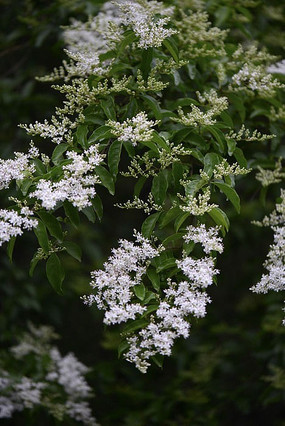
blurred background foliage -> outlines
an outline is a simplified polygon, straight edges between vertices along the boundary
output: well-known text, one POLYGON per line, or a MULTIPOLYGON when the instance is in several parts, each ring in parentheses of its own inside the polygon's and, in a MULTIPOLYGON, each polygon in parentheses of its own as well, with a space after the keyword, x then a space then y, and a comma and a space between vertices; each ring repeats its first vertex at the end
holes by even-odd
MULTIPOLYGON (((260 204, 252 196, 248 181, 244 180, 239 185, 244 208, 238 218, 233 210, 231 230, 225 241, 226 249, 218 264, 220 271, 218 286, 209 290, 212 301, 205 319, 193 323, 191 338, 176 344, 173 357, 165 360, 163 370, 153 367, 147 375, 141 375, 132 365, 117 359, 116 350, 119 333, 115 328, 104 330, 101 313, 82 304, 79 296, 88 291, 89 271, 100 267, 119 237, 129 238, 133 228, 138 228, 141 218, 137 212, 114 209, 104 189, 100 195, 104 198, 105 214, 102 223, 88 224, 83 222, 73 237, 83 249, 83 261, 79 263, 66 256, 65 265, 67 273, 64 285, 64 296, 57 295, 49 285, 43 271, 38 266, 32 279, 28 274, 28 266, 33 253, 33 235, 26 235, 16 243, 13 266, 2 247, 0 262, 0 345, 3 350, 12 344, 27 322, 52 325, 61 336, 60 348, 63 353, 72 352, 92 369, 88 379, 94 390, 93 411, 101 426, 122 425, 133 426, 156 425, 174 426, 227 425, 264 425, 278 426, 285 425, 285 358, 284 341, 285 329, 282 325, 282 294, 255 295, 248 289, 260 279, 262 265, 272 239, 271 231, 251 225, 250 220, 260 218, 272 209, 276 190, 272 189, 272 200, 261 211, 260 204)), ((50 116, 58 100, 50 86, 35 81, 34 76, 46 74, 63 60, 61 26, 68 24, 70 18, 84 19, 95 12, 103 2, 88 0, 0 0, 1 116, 0 147, 3 157, 8 158, 14 151, 26 149, 28 140, 25 132, 16 126, 20 123, 41 120, 50 116)), ((267 47, 270 52, 284 57, 285 33, 285 7, 280 1, 244 0, 181 0, 181 2, 197 8, 205 5, 213 22, 223 28, 229 28, 232 42, 245 42, 254 38, 267 47)), ((38 417, 27 420, 25 424, 53 425, 55 421, 38 412, 38 417)), ((8 425, 23 425, 23 412, 12 420, 2 421, 8 425)), ((1 200, 4 207, 5 192, 1 200)))

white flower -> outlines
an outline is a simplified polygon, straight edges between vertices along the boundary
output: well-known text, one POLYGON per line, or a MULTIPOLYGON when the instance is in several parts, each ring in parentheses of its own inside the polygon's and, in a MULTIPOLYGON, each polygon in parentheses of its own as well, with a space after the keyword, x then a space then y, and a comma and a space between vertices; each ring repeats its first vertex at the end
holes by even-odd
POLYGON ((38 223, 36 219, 28 218, 34 214, 26 207, 21 209, 20 213, 15 212, 17 211, 12 210, 0 209, 0 247, 3 242, 8 242, 12 237, 16 237, 18 235, 22 235, 24 229, 30 230, 31 228, 36 227, 38 223))
POLYGON ((63 167, 64 174, 62 179, 57 182, 52 182, 48 180, 41 179, 38 183, 35 191, 30 194, 29 197, 34 197, 41 201, 43 207, 49 210, 54 208, 58 202, 67 200, 80 210, 87 206, 91 205, 91 200, 96 195, 95 184, 99 183, 99 179, 95 172, 95 167, 103 161, 103 156, 99 154, 96 146, 92 146, 82 154, 79 154, 73 151, 69 151, 65 154, 71 162, 63 167))
POLYGON ((267 68, 267 71, 270 73, 276 73, 285 75, 285 59, 284 59, 274 64, 273 64, 267 68))
POLYGON ((218 235, 219 229, 221 228, 217 227, 211 227, 207 230, 204 224, 202 224, 196 227, 191 225, 187 227, 187 234, 183 238, 188 244, 191 240, 196 243, 201 243, 204 250, 207 254, 213 251, 217 251, 222 254, 223 248, 222 239, 218 235))
POLYGON ((118 140, 123 141, 131 141, 134 146, 139 142, 149 141, 151 139, 153 131, 152 127, 153 127, 159 123, 159 121, 148 120, 146 112, 139 112, 136 116, 121 123, 111 120, 107 121, 107 125, 111 127, 111 131, 114 135, 118 137, 118 140))
POLYGON ((15 155, 15 159, 8 159, 6 160, 0 159, 0 190, 4 188, 8 188, 8 187, 12 180, 23 180, 26 176, 34 171, 34 166, 30 162, 30 156, 16 151, 15 155))

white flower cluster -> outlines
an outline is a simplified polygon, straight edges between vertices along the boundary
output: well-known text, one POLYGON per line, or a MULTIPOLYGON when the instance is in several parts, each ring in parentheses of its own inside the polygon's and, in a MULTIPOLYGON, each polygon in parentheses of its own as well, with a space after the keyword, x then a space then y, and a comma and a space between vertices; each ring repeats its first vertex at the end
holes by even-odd
POLYGON ((202 105, 206 104, 207 111, 203 112, 197 105, 191 105, 191 112, 184 114, 183 110, 180 106, 178 109, 178 118, 170 118, 174 121, 185 125, 186 126, 205 126, 212 125, 216 123, 215 117, 228 108, 228 101, 226 97, 219 97, 217 93, 213 88, 209 92, 205 92, 203 95, 199 92, 197 92, 197 96, 199 101, 202 105))
MULTIPOLYGON (((269 217, 265 217, 262 224, 266 226, 270 226, 274 233, 274 239, 273 243, 270 247, 264 266, 267 270, 267 274, 263 274, 260 281, 255 286, 251 287, 251 291, 258 293, 266 293, 270 290, 279 291, 285 290, 285 190, 281 190, 281 204, 276 204, 276 208, 269 217)), ((283 323, 285 326, 285 319, 283 323)))
POLYGON ((283 170, 282 164, 282 160, 280 157, 276 162, 273 170, 265 169, 259 166, 258 167, 259 172, 256 175, 256 179, 261 182, 262 186, 266 187, 272 184, 281 182, 285 177, 285 173, 283 170))
POLYGON ((267 70, 270 73, 274 73, 281 74, 285 75, 285 59, 284 59, 279 62, 268 67, 267 70))
MULTIPOLYGON (((204 289, 213 283, 213 278, 219 271, 214 268, 214 259, 209 256, 199 259, 195 259, 191 257, 185 257, 181 260, 177 260, 176 264, 184 278, 181 282, 177 283, 168 279, 162 294, 156 293, 153 312, 150 316, 150 321, 137 332, 133 331, 126 332, 126 340, 129 345, 124 355, 127 361, 133 363, 141 372, 145 373, 150 364, 149 359, 157 355, 170 355, 174 340, 180 336, 188 337, 190 328, 189 315, 199 318, 206 315, 206 306, 210 299, 204 289)), ((96 293, 83 297, 84 303, 90 305, 96 303, 98 308, 105 311, 104 324, 117 324, 141 317, 146 311, 148 305, 136 302, 136 288, 141 287, 151 259, 157 257, 163 249, 153 247, 150 241, 135 232, 136 244, 125 240, 120 240, 120 248, 112 250, 112 255, 104 265, 104 270, 91 272, 92 278, 91 285, 96 293)), ((219 227, 206 229, 202 224, 196 231, 190 227, 184 237, 185 241, 193 240, 201 243, 205 253, 216 250, 222 252, 223 248, 221 240, 218 236, 219 227), (198 232, 203 236, 198 238, 198 232)))
POLYGON ((127 337, 129 347, 125 355, 126 360, 134 364, 142 373, 146 373, 147 369, 150 365, 149 359, 154 356, 158 355, 169 356, 175 339, 181 336, 185 338, 189 336, 190 327, 189 316, 200 318, 206 316, 206 305, 211 301, 204 289, 213 283, 213 276, 220 271, 214 269, 214 260, 210 257, 199 259, 187 257, 182 260, 176 262, 179 269, 180 268, 187 280, 177 283, 173 282, 169 278, 167 282, 167 287, 163 292, 165 297, 161 298, 155 314, 151 315, 150 322, 147 326, 137 333, 127 337))
POLYGON ((92 414, 90 407, 86 401, 92 394, 91 389, 84 377, 88 370, 88 368, 76 359, 72 353, 62 356, 56 347, 50 345, 50 341, 55 335, 50 327, 45 326, 37 328, 30 324, 29 333, 25 333, 18 345, 11 348, 11 352, 16 360, 20 360, 22 366, 27 361, 29 364, 29 372, 32 364, 34 371, 30 373, 31 377, 21 376, 20 369, 15 372, 0 370, 0 391, 2 395, 0 398, 0 418, 11 418, 14 412, 23 410, 43 407, 60 422, 68 417, 78 421, 87 426, 96 426, 98 425, 92 414))
POLYGON ((118 137, 118 140, 123 141, 131 141, 134 146, 139 142, 149 141, 151 139, 153 131, 152 127, 153 127, 159 123, 159 121, 148 120, 147 114, 144 112, 140 112, 135 116, 130 119, 128 119, 122 123, 111 120, 106 121, 106 125, 110 126, 112 134, 118 137))
POLYGON ((185 204, 186 205, 180 204, 179 207, 182 211, 188 212, 193 215, 196 216, 201 216, 205 213, 210 211, 218 205, 214 204, 209 204, 209 203, 211 196, 211 192, 209 188, 208 188, 202 193, 198 194, 198 196, 193 195, 189 195, 183 196, 182 195, 178 193, 177 195, 185 204))
POLYGON ((139 39, 138 46, 144 49, 148 49, 150 47, 160 47, 163 41, 164 40, 177 32, 176 30, 169 28, 165 28, 165 25, 170 21, 170 17, 173 13, 174 9, 173 7, 165 8, 163 3, 155 1, 144 1, 137 2, 125 1, 117 3, 122 13, 121 18, 124 25, 131 27, 136 35, 139 39), (166 17, 154 20, 154 14, 159 14, 166 17))
POLYGON ((4 188, 8 188, 8 187, 12 180, 22 180, 26 176, 34 171, 34 166, 30 162, 30 156, 24 153, 16 152, 15 155, 15 159, 8 159, 6 160, 0 159, 0 190, 4 188))
POLYGON ((285 87, 285 85, 281 84, 278 80, 273 78, 271 74, 268 74, 263 66, 259 65, 257 66, 250 64, 245 63, 241 69, 237 73, 233 75, 232 80, 233 84, 230 88, 235 91, 243 90, 247 90, 249 94, 252 93, 257 93, 263 97, 270 97, 275 95, 276 89, 283 88, 285 87))
POLYGON ((91 204, 90 199, 94 197, 96 193, 94 184, 99 183, 99 179, 95 172, 95 167, 99 165, 103 160, 103 155, 99 154, 97 147, 94 145, 87 150, 85 150, 83 154, 79 154, 74 151, 69 151, 65 154, 71 162, 63 167, 64 173, 63 178, 56 182, 42 179, 37 183, 36 190, 30 194, 30 197, 34 197, 41 201, 43 207, 49 210, 54 208, 58 202, 67 200, 80 210, 90 205, 91 204))
POLYGON ((36 219, 30 218, 30 216, 33 216, 33 212, 27 207, 22 207, 19 213, 13 210, 0 209, 0 246, 5 242, 7 242, 13 237, 23 234, 23 230, 25 229, 29 230, 37 226, 38 223, 36 219))
POLYGON ((202 224, 198 226, 191 225, 187 227, 187 234, 183 238, 188 244, 191 240, 195 243, 200 243, 204 250, 208 255, 211 251, 216 251, 220 253, 224 252, 223 251, 223 246, 221 237, 217 236, 220 228, 217 226, 206 229, 206 225, 202 224))
POLYGON ((65 141, 69 143, 72 141, 72 131, 77 125, 77 121, 73 121, 66 117, 60 117, 59 119, 54 116, 52 116, 50 124, 47 119, 42 123, 37 121, 33 124, 25 125, 27 124, 20 124, 19 127, 23 128, 29 135, 33 136, 37 135, 45 139, 50 138, 54 143, 59 144, 65 141))
POLYGON ((135 319, 137 314, 141 314, 147 309, 138 303, 133 303, 134 291, 134 287, 141 284, 142 277, 146 272, 149 260, 159 255, 159 250, 153 247, 148 239, 143 238, 141 234, 135 232, 136 244, 125 240, 119 240, 119 248, 112 250, 112 255, 104 265, 104 270, 93 271, 91 274, 92 279, 91 286, 96 290, 96 295, 92 294, 84 297, 83 298, 85 304, 91 305, 95 302, 99 309, 105 310, 104 323, 111 324, 125 322, 130 319, 135 319))

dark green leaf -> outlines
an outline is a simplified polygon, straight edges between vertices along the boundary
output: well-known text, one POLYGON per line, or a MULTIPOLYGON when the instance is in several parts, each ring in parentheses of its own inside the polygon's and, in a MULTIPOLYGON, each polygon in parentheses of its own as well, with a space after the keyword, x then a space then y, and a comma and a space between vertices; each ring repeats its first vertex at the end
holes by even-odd
POLYGON ((227 232, 229 229, 229 224, 230 226, 229 220, 227 216, 224 212, 224 211, 219 208, 213 208, 211 211, 207 212, 208 214, 214 221, 218 226, 222 226, 227 232))
POLYGON ((118 349, 118 358, 119 360, 121 356, 129 347, 130 346, 126 340, 124 340, 119 344, 118 349))
POLYGON ((103 205, 101 199, 98 194, 97 194, 93 200, 92 199, 92 204, 95 211, 100 221, 102 220, 103 214, 103 205))
POLYGON ((67 253, 71 255, 73 257, 80 262, 81 262, 82 251, 80 247, 76 244, 74 242, 68 241, 64 241, 62 244, 62 246, 66 248, 67 253))
POLYGON ((136 297, 142 301, 143 299, 144 301, 146 291, 145 286, 142 284, 138 284, 140 285, 137 285, 133 287, 135 295, 138 296, 136 297))
POLYGON ((142 98, 146 103, 152 111, 156 119, 161 120, 162 116, 162 114, 160 106, 157 100, 152 97, 152 96, 143 94, 145 95, 141 95, 142 98))
POLYGON ((88 206, 84 208, 83 207, 82 212, 87 218, 90 222, 95 223, 96 221, 96 216, 94 210, 94 208, 90 206, 88 206))
POLYGON ((175 232, 179 232, 178 231, 185 221, 190 215, 190 213, 186 212, 185 213, 181 213, 181 215, 177 217, 177 219, 175 221, 174 226, 175 232))
POLYGON ((114 100, 112 97, 108 97, 107 99, 102 99, 100 103, 101 106, 107 118, 111 120, 116 120, 116 116, 114 100))
POLYGON ((159 276, 155 270, 155 269, 152 268, 150 266, 147 270, 147 275, 153 286, 156 291, 159 291, 160 289, 160 280, 159 276))
POLYGON ((70 221, 72 225, 76 228, 80 225, 80 217, 77 209, 69 202, 65 201, 64 204, 64 210, 66 215, 70 221))
POLYGON ((178 63, 179 61, 179 52, 176 44, 173 38, 168 38, 164 40, 163 39, 163 44, 170 53, 175 61, 176 62, 178 63))
POLYGON ((111 130, 109 126, 104 125, 99 127, 98 127, 91 135, 88 140, 88 144, 91 144, 95 142, 105 140, 114 137, 114 136, 111 132, 111 130))
POLYGON ((155 202, 159 205, 161 205, 164 203, 168 186, 168 182, 166 177, 164 171, 160 171, 158 175, 156 175, 153 179, 151 191, 154 197, 155 202))
POLYGON ((46 265, 46 271, 47 277, 50 283, 54 289, 57 293, 62 294, 62 283, 64 279, 65 274, 59 258, 58 257, 54 252, 48 259, 46 265))
POLYGON ((57 145, 53 152, 52 157, 51 156, 52 161, 55 165, 59 165, 60 163, 61 158, 64 152, 68 149, 69 145, 67 144, 62 143, 58 145, 57 145))
POLYGON ((49 252, 49 242, 46 227, 44 223, 40 220, 38 220, 38 224, 36 228, 34 228, 34 232, 38 240, 39 244, 43 250, 46 254, 49 252))
POLYGON ((131 322, 125 326, 122 333, 123 335, 126 334, 132 333, 132 332, 145 327, 149 324, 149 321, 145 319, 139 319, 131 322))
POLYGON ((231 202, 237 211, 239 214, 240 212, 240 199, 237 193, 232 187, 225 183, 223 183, 213 182, 215 186, 217 186, 226 196, 231 202))
POLYGON ((110 173, 109 173, 107 169, 100 165, 98 166, 96 166, 95 171, 97 175, 98 175, 103 186, 104 186, 107 188, 111 195, 114 195, 115 191, 115 187, 113 179, 110 173))
POLYGON ((108 166, 111 173, 113 177, 117 177, 116 176, 118 172, 118 167, 120 159, 122 146, 122 142, 118 140, 115 140, 112 144, 109 149, 108 156, 108 166))
POLYGON ((212 176, 213 172, 215 166, 221 162, 221 158, 218 154, 214 153, 210 152, 212 153, 207 153, 204 158, 204 171, 209 177, 210 178, 212 176))
POLYGON ((173 258, 169 258, 161 260, 158 265, 156 270, 157 270, 158 273, 166 269, 169 269, 177 266, 176 263, 176 259, 172 257, 173 258))
POLYGON ((52 214, 43 211, 37 213, 46 226, 50 234, 55 237, 58 241, 62 241, 63 239, 63 235, 61 226, 59 222, 52 214))
POLYGON ((77 128, 76 133, 76 137, 77 141, 83 149, 87 149, 88 147, 87 138, 88 130, 88 126, 86 125, 79 125, 77 128))
POLYGON ((149 238, 150 238, 151 235, 154 229, 156 223, 161 213, 162 212, 157 212, 147 217, 143 223, 142 226, 141 230, 144 237, 149 238))
POLYGON ((11 263, 12 263, 12 260, 14 248, 16 240, 16 237, 11 237, 8 243, 7 247, 7 251, 8 257, 11 263))

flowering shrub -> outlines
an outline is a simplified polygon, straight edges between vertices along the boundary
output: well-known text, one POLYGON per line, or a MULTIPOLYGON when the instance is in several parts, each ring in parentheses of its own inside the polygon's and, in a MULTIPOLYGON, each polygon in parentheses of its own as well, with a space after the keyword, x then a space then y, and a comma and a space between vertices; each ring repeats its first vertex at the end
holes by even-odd
POLYGON ((51 345, 51 340, 58 337, 51 328, 46 326, 36 327, 30 324, 28 332, 24 333, 18 344, 10 348, 9 354, 2 350, 0 368, 0 418, 11 418, 15 412, 26 410, 34 411, 38 408, 42 408, 59 421, 73 419, 85 425, 96 426, 98 422, 93 418, 90 408, 86 400, 92 396, 91 389, 85 380, 84 375, 88 372, 88 368, 76 359, 72 353, 62 356, 57 347, 51 345))
MULTIPOLYGON (((106 2, 98 15, 84 23, 74 20, 64 33, 68 60, 50 74, 38 79, 48 82, 63 81, 52 86, 64 96, 64 101, 49 121, 21 125, 33 139, 27 154, 16 153, 14 160, 1 160, 1 189, 16 181, 17 198, 13 196, 11 207, 1 211, 0 243, 9 241, 8 250, 10 257, 16 237, 26 229, 33 229, 39 245, 31 263, 31 274, 39 261, 46 261, 47 278, 57 292, 61 294, 64 272, 59 253, 66 251, 76 259, 80 259, 80 249, 71 239, 71 226, 77 226, 83 213, 91 222, 103 218, 103 203, 96 189, 100 184, 114 196, 119 182, 129 182, 133 189, 133 199, 115 203, 120 208, 142 209, 147 215, 139 232, 134 232, 135 242, 121 240, 104 266, 104 270, 92 272, 92 294, 83 297, 84 302, 105 311, 104 322, 108 324, 124 323, 119 353, 145 373, 152 360, 161 366, 161 356, 170 354, 175 338, 188 336, 192 317, 204 317, 210 299, 205 289, 213 283, 218 272, 215 268, 216 256, 223 251, 222 237, 229 231, 231 206, 239 213, 241 209, 237 183, 256 172, 257 181, 252 183, 252 195, 261 188, 261 200, 270 184, 280 185, 284 176, 282 161, 282 130, 284 126, 284 108, 282 104, 283 62, 254 43, 232 45, 228 31, 213 26, 198 3, 176 1, 170 6, 161 2, 141 0, 136 2, 106 2), (41 138, 49 140, 52 145, 50 156, 40 150, 41 138)), ((252 290, 284 289, 284 216, 277 224, 269 221, 275 233, 275 246, 271 248, 265 265, 269 273, 252 290)))

